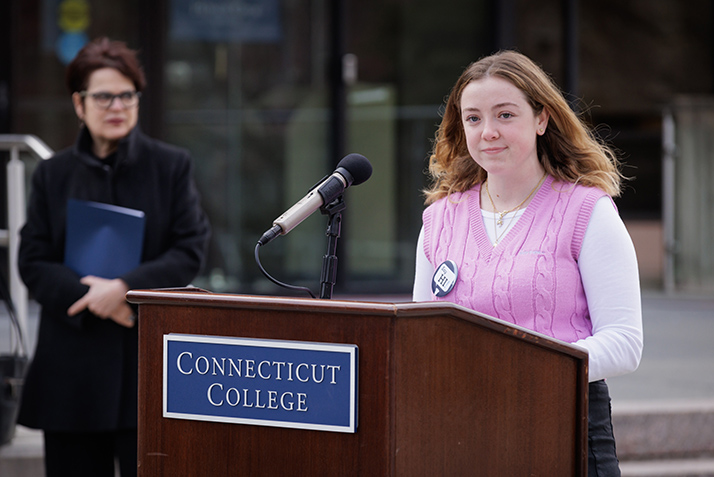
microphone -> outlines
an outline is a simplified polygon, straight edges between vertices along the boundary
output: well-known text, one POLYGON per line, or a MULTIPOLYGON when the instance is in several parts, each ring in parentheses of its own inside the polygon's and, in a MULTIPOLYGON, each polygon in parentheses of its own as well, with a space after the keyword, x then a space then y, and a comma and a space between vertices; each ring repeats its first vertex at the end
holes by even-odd
POLYGON ((330 203, 336 199, 351 185, 358 185, 369 179, 372 173, 372 165, 363 155, 353 153, 346 156, 339 162, 333 174, 314 187, 302 198, 273 222, 273 227, 264 233, 258 242, 261 246, 267 244, 279 235, 285 235, 322 206, 330 203))

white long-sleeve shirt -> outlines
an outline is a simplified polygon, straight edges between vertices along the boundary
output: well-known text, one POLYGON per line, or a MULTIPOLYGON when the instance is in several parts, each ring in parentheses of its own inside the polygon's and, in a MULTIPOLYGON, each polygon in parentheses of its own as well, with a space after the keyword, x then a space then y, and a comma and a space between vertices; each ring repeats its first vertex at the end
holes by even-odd
MULTIPOLYGON (((592 326, 592 336, 577 341, 573 344, 587 351, 589 356, 589 382, 632 372, 638 367, 642 354, 643 336, 639 274, 634 246, 625 226, 609 198, 604 196, 596 203, 584 237, 578 261, 578 265, 587 300, 592 326)), ((413 301, 432 301, 431 281, 435 270, 424 253, 422 227, 417 244, 415 277, 413 291, 413 301)), ((490 239, 495 240, 496 229, 492 212, 482 211, 485 226, 490 239)), ((506 227, 512 227, 524 210, 506 215, 503 220, 506 227)))

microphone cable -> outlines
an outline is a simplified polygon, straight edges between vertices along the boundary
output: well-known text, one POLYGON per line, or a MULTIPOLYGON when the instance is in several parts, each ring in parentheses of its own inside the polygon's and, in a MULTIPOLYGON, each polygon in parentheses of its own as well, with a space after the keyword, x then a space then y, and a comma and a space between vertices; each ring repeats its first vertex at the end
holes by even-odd
POLYGON ((258 266, 261 271, 269 280, 278 285, 285 288, 289 289, 303 292, 307 292, 312 298, 316 298, 315 294, 307 287, 299 286, 292 285, 284 283, 278 280, 273 277, 265 270, 260 261, 259 254, 259 250, 262 244, 260 240, 256 245, 254 253, 256 262, 258 266))

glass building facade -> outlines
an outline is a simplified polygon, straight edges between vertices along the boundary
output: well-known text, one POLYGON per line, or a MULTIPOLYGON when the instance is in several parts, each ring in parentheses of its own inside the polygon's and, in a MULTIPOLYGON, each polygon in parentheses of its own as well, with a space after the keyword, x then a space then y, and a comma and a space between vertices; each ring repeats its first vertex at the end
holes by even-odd
MULTIPOLYGON (((517 48, 539 62, 576 101, 576 105, 601 134, 622 151, 626 175, 635 177, 617 204, 629 224, 661 220, 661 109, 679 94, 711 94, 714 87, 712 72, 714 10, 710 1, 605 2, 497 0, 398 1, 394 0, 209 0, 6 0, 0 8, 0 133, 35 134, 56 151, 72 145, 78 126, 64 82, 64 67, 82 43, 99 36, 122 40, 139 51, 149 82, 140 104, 141 126, 150 135, 189 149, 196 163, 196 179, 214 231, 207 265, 195 284, 217 292, 284 294, 263 276, 253 257, 257 240, 273 221, 333 169, 343 156, 356 151, 369 159, 375 172, 367 182, 346 191, 335 294, 408 294, 411 289, 416 239, 419 232, 428 158, 444 99, 465 65, 500 48, 517 48)), ((259 249, 264 269, 281 281, 317 290, 326 246, 326 217, 318 212, 286 235, 259 249)))

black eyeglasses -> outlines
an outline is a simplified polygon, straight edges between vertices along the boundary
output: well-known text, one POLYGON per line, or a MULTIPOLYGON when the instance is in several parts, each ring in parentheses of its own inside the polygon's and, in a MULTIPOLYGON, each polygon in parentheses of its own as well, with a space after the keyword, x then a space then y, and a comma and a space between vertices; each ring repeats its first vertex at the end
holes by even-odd
POLYGON ((130 108, 136 106, 138 103, 142 92, 130 91, 126 91, 118 94, 114 94, 107 92, 88 93, 86 90, 79 93, 81 97, 91 97, 98 107, 104 109, 109 109, 116 98, 119 98, 124 108, 130 108))

